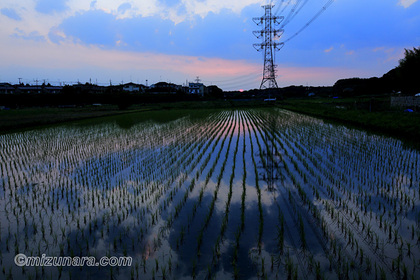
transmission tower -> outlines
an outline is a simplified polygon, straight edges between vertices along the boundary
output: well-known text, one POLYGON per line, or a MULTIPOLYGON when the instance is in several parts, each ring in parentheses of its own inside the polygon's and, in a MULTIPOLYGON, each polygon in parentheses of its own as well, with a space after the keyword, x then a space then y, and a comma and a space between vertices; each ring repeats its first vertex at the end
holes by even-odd
POLYGON ((263 29, 258 31, 253 31, 253 34, 258 38, 263 38, 263 42, 258 44, 253 44, 254 48, 258 51, 264 50, 264 61, 263 76, 261 84, 259 89, 272 88, 278 88, 276 80, 276 66, 274 62, 274 52, 279 50, 283 47, 284 43, 277 43, 276 41, 280 38, 284 31, 280 29, 275 28, 283 21, 284 17, 282 16, 273 16, 272 13, 273 4, 269 4, 261 6, 265 11, 265 15, 261 17, 253 18, 253 20, 258 26, 263 25, 263 29))

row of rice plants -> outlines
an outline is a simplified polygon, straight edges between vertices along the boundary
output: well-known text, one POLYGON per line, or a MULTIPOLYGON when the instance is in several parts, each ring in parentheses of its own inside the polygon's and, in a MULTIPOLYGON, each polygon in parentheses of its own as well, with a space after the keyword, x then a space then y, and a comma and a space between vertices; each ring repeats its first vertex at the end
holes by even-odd
MULTIPOLYGON (((373 235, 377 233, 374 229, 372 234, 372 225, 369 223, 372 219, 372 211, 368 216, 366 209, 366 202, 363 203, 357 202, 364 198, 368 198, 365 191, 364 191, 359 188, 359 194, 357 197, 359 199, 354 199, 357 198, 353 192, 352 195, 349 199, 349 203, 343 203, 346 211, 350 213, 350 217, 354 216, 354 220, 351 224, 356 225, 356 231, 359 232, 364 231, 366 228, 367 232, 366 235, 361 233, 366 238, 372 241, 373 235), (354 206, 349 207, 348 204, 350 204, 353 202, 356 204, 355 208, 360 207, 363 215, 359 216, 357 212, 353 210, 354 206), (365 220, 369 219, 369 221, 365 220)), ((399 235, 396 231, 391 231, 391 228, 389 228, 389 240, 391 240, 391 233, 395 234, 394 235, 394 244, 397 240, 395 237, 399 235)), ((381 228, 381 222, 382 218, 380 215, 380 221, 379 228, 381 228)), ((400 223, 405 220, 404 216, 403 214, 403 219, 400 219, 400 223)), ((374 203, 369 202, 370 206, 374 205, 374 203)), ((394 218, 396 215, 394 207, 394 218)), ((401 239, 401 248, 403 243, 401 239)), ((389 262, 387 266, 391 266, 389 262)), ((377 241, 379 239, 376 235, 377 241)), ((333 192, 330 189, 329 192, 333 192)), ((413 239, 413 233, 411 237, 413 239)), ((399 274, 398 270, 396 273, 399 274)), ((386 250, 389 252, 391 250, 386 250)), ((385 207, 382 208, 385 210, 385 207)), ((410 227, 413 228, 413 225, 410 227)), ((370 194, 369 199, 370 201, 370 194)))
MULTIPOLYGON (((212 268, 216 268, 221 258, 221 246, 224 246, 226 251, 229 244, 224 244, 226 231, 228 228, 229 216, 232 215, 230 211, 232 197, 233 193, 234 181, 236 173, 236 163, 237 155, 239 147, 239 143, 241 135, 241 128, 242 124, 240 112, 234 111, 235 122, 237 129, 233 129, 236 131, 236 140, 234 146, 234 150, 231 161, 232 163, 232 170, 230 174, 229 185, 229 190, 227 196, 227 200, 225 201, 224 214, 222 219, 219 233, 214 245, 213 250, 213 256, 211 261, 211 265, 208 269, 207 273, 207 277, 210 278, 212 277, 212 268)), ((232 261, 232 265, 234 268, 235 277, 239 276, 234 257, 232 261)), ((237 244, 239 243, 238 238, 236 234, 237 244)), ((233 132, 230 137, 233 138, 233 132)), ((232 226, 229 227, 232 228, 232 226)))
MULTIPOLYGON (((217 177, 217 180, 215 188, 209 208, 204 218, 204 221, 200 227, 197 238, 197 245, 196 254, 199 258, 201 255, 201 245, 202 247, 204 233, 208 226, 213 215, 215 207, 216 201, 218 198, 218 193, 225 170, 226 164, 229 156, 229 152, 231 147, 232 138, 236 126, 236 122, 232 121, 229 129, 225 136, 224 140, 222 143, 222 147, 225 140, 229 139, 226 150, 225 156, 219 173, 217 177)), ((197 275, 196 266, 193 266, 191 274, 194 279, 197 275)), ((220 251, 217 250, 221 248, 217 246, 215 248, 215 253, 217 256, 220 255, 220 251)), ((216 239, 220 239, 222 238, 219 234, 216 239)), ((193 262, 196 262, 195 258, 193 262)), ((216 244, 219 242, 217 240, 216 244)))
MULTIPOLYGON (((223 111, 194 122, 185 117, 166 124, 142 123, 124 132, 111 125, 80 129, 72 127, 5 135, 0 140, 0 203, 5 214, 0 219, 0 245, 4 277, 41 278, 47 274, 67 278, 86 276, 86 270, 31 268, 16 268, 11 262, 13 254, 22 251, 32 255, 48 254, 53 255, 136 255, 130 278, 159 278, 177 277, 183 274, 182 251, 196 241, 195 250, 199 258, 186 257, 193 262, 185 268, 193 277, 220 276, 222 258, 229 258, 233 278, 240 278, 248 269, 242 266, 246 257, 255 260, 258 277, 317 278, 393 277, 398 278, 415 277, 420 252, 417 245, 419 238, 419 152, 405 147, 398 141, 324 123, 318 120, 282 110, 250 110, 246 111, 223 111), (249 247, 249 238, 252 234, 253 213, 247 211, 247 200, 255 197, 259 227, 255 228, 256 248, 249 247), (215 236, 210 236, 208 227, 217 224, 215 204, 222 213, 215 236), (234 186, 241 181, 241 203, 232 207, 232 199, 238 192, 234 186), (208 247, 213 243, 212 265, 208 266, 208 247), (277 229, 270 227, 271 215, 277 215, 277 229), (237 209, 240 216, 237 224, 229 217, 237 209), (269 199, 276 204, 276 214, 269 210, 269 199), (242 141, 242 169, 238 153, 242 141), (228 194, 220 198, 219 187, 228 194), (176 236, 172 244, 169 238, 172 232, 176 236), (270 241, 273 229, 277 240, 270 241), (254 172, 247 170, 247 160, 254 172), (243 169, 242 180, 237 176, 243 169), (274 186, 269 180, 274 175, 274 180, 274 186), (224 242, 231 237, 232 243, 224 242)), ((127 269, 95 269, 99 276, 126 275, 127 269)))
MULTIPOLYGON (((241 208, 240 221, 241 221, 237 228, 235 232, 235 240, 232 259, 233 275, 235 279, 239 279, 241 275, 240 273, 240 269, 238 265, 239 252, 240 246, 240 241, 242 233, 245 229, 245 211, 246 207, 245 203, 246 193, 246 180, 247 176, 246 165, 246 159, 245 155, 246 151, 246 141, 245 118, 243 112, 241 112, 240 119, 241 119, 243 135, 242 137, 243 141, 242 146, 243 147, 242 152, 242 179, 241 183, 242 189, 241 199, 241 203, 240 210, 241 208)), ((239 142, 239 136, 238 139, 239 142)))
MULTIPOLYGON (((205 177, 205 182, 200 191, 198 202, 193 203, 192 207, 185 207, 187 199, 192 192, 187 188, 179 204, 173 208, 176 212, 170 212, 164 228, 174 227, 175 220, 181 216, 188 216, 188 225, 181 225, 181 229, 179 233, 174 233, 178 235, 176 239, 176 247, 177 251, 182 251, 183 242, 188 239, 185 237, 190 230, 190 224, 192 223, 198 208, 201 204, 205 189, 211 176, 215 169, 216 164, 223 148, 224 142, 227 139, 225 131, 231 129, 231 124, 228 128, 227 121, 224 121, 224 124, 215 127, 222 127, 221 134, 219 130, 216 141, 213 136, 203 150, 208 150, 207 157, 202 162, 200 167, 198 164, 192 164, 189 173, 196 174, 192 180, 199 182, 199 178, 204 178, 204 174, 200 175, 206 167, 210 161, 210 157, 213 156, 216 147, 219 146, 219 151, 215 161, 205 177), (224 138, 221 145, 217 145, 222 136, 224 138), (210 150, 210 143, 214 144, 210 150), (192 166, 195 166, 193 171, 192 166)), ((194 261, 193 272, 197 267, 197 260, 194 261)), ((194 162, 198 163, 200 156, 194 162)))
MULTIPOLYGON (((258 241, 257 243, 259 255, 261 253, 262 245, 262 240, 264 221, 263 213, 263 209, 261 199, 261 189, 259 183, 259 176, 256 162, 254 154, 254 145, 252 140, 250 138, 252 161, 254 166, 255 180, 255 185, 258 197, 258 204, 259 218, 258 237, 258 241)), ((257 141, 258 146, 260 151, 261 149, 260 143, 259 141, 256 132, 255 126, 257 126, 258 128, 254 115, 249 115, 248 113, 248 117, 252 120, 253 124, 251 127, 251 130, 257 141)), ((264 167, 265 167, 265 158, 260 156, 261 161, 262 160, 264 167)))
MULTIPOLYGON (((214 140, 214 135, 213 133, 213 137, 209 137, 213 140, 208 141, 204 149, 198 149, 201 151, 198 156, 194 160, 186 172, 191 174, 195 174, 191 180, 188 186, 184 190, 184 194, 180 199, 178 203, 175 207, 170 207, 175 210, 174 216, 170 213, 166 222, 161 225, 158 231, 158 238, 163 238, 164 236, 165 229, 168 229, 173 222, 174 218, 178 217, 179 213, 184 206, 188 196, 192 191, 200 174, 204 168, 204 166, 208 164, 208 160, 205 160, 199 168, 198 163, 203 156, 204 153, 207 149, 212 141, 214 140), (197 169, 197 172, 192 171, 197 169)), ((181 239, 183 239, 184 231, 185 230, 181 230, 181 239)), ((168 266, 172 268, 171 259, 170 257, 168 266)), ((214 127, 210 131, 214 131, 214 127)), ((195 155, 194 152, 191 156, 195 155)), ((153 249, 156 251, 156 247, 153 249)), ((188 227, 189 229, 189 224, 188 227)))
MULTIPOLYGON (((299 194, 302 195, 302 198, 305 202, 306 198, 306 194, 305 193, 299 185, 298 186, 299 194)), ((297 165, 295 161, 294 161, 292 157, 292 159, 293 164, 296 168, 297 165)), ((325 227, 323 227, 324 235, 325 233, 325 227)), ((294 178, 292 178, 295 182, 296 184, 296 179, 294 178)), ((300 173, 299 173, 300 175, 302 174, 300 173)))
MULTIPOLYGON (((305 238, 302 239, 302 235, 290 231, 289 228, 300 229, 301 233, 303 228, 302 220, 295 218, 298 216, 296 206, 291 198, 290 190, 279 197, 285 199, 281 203, 277 202, 276 195, 275 198, 280 216, 282 212, 280 208, 285 208, 291 220, 292 224, 287 227, 288 239, 287 245, 284 244, 284 229, 285 227, 281 225, 277 226, 281 229, 283 227, 283 231, 280 230, 280 238, 283 239, 283 246, 287 248, 284 256, 278 254, 277 258, 272 257, 272 263, 276 262, 278 265, 283 264, 284 268, 285 277, 292 278, 290 277, 296 278, 301 274, 307 277, 307 272, 310 271, 310 267, 306 265, 307 251, 304 250, 305 238), (287 192, 289 194, 289 200, 285 200, 286 195, 287 192), (296 240, 297 235, 301 237, 301 240, 296 240), (295 259, 296 265, 293 263, 295 259)), ((267 142, 268 138, 263 136, 268 134, 268 131, 262 131, 273 120, 265 119, 265 115, 260 112, 254 112, 254 118, 258 120, 259 125, 256 130, 259 132, 255 134, 260 136, 266 149, 264 152, 260 143, 257 137, 257 141, 259 149, 258 153, 263 160, 263 168, 267 171, 268 165, 267 156, 274 160, 273 156, 270 151, 272 150, 267 142)), ((277 270, 276 275, 282 271, 277 270)), ((279 193, 284 191, 280 188, 279 193)), ((276 237, 279 238, 279 233, 276 237)))
MULTIPOLYGON (((121 192, 115 192, 111 193, 111 196, 108 196, 108 205, 111 198, 113 200, 111 201, 119 200, 120 207, 121 207, 121 203, 126 203, 126 202, 130 203, 131 199, 127 199, 127 192, 125 191, 121 192)), ((95 202, 94 198, 97 198, 97 203, 100 204, 101 202, 100 198, 94 196, 99 195, 99 190, 95 190, 97 191, 93 191, 90 193, 85 193, 84 199, 87 200, 92 201, 93 207, 95 207, 95 202)), ((122 215, 118 215, 118 221, 124 221, 124 219, 128 216, 126 212, 122 212, 122 215)), ((46 190, 53 192, 53 201, 56 199, 57 200, 59 199, 58 196, 54 196, 54 194, 56 194, 59 192, 54 192, 54 189, 50 187, 46 190)), ((88 216, 89 220, 91 220, 91 219, 92 212, 87 216, 85 214, 84 219, 85 223, 83 224, 89 224, 89 221, 85 221, 88 216)), ((151 214, 152 216, 152 220, 156 219, 157 215, 158 217, 158 212, 155 212, 151 214)), ((74 218, 77 219, 77 226, 78 228, 82 226, 82 223, 80 223, 80 219, 74 218)), ((33 199, 31 200, 35 202, 37 197, 46 197, 38 193, 38 196, 33 199)), ((72 214, 72 216, 81 217, 84 215, 80 215, 80 212, 78 212, 77 215, 72 214)), ((63 195, 64 191, 63 193, 64 188, 61 188, 62 192, 62 193, 61 197, 65 197, 63 195)), ((89 225, 89 231, 91 231, 92 225, 93 223, 89 225)), ((62 228, 62 232, 64 236, 66 230, 62 228)), ((111 212, 110 216, 113 216, 117 213, 112 213, 112 209, 111 212)), ((42 229, 45 227, 41 227, 41 231, 44 232, 46 231, 42 229)), ((69 197, 73 197, 73 193, 72 195, 68 195, 67 198, 69 197)), ((76 187, 72 186, 72 190, 74 189, 75 191, 76 187)), ((85 204, 82 200, 82 205, 84 206, 85 204)), ((94 216, 98 214, 94 211, 94 216)), ((84 231, 82 231, 82 235, 85 235, 84 231)), ((122 240, 121 235, 118 239, 122 240)), ((109 227, 109 220, 108 222, 108 229, 109 227)), ((91 244, 88 242, 86 242, 86 244, 91 244)), ((79 201, 79 207, 80 205, 80 199, 79 201)), ((70 244, 70 241, 66 243, 70 244)), ((42 224, 45 225, 44 221, 42 224)), ((115 242, 115 237, 114 239, 114 244, 115 242)), ((69 204, 70 206, 70 203, 66 203, 69 204)), ((97 222, 98 221, 94 222, 97 223, 97 222)), ((51 222, 51 217, 50 220, 51 222)))
MULTIPOLYGON (((369 227, 367 221, 360 221, 362 220, 356 210, 351 210, 352 215, 351 213, 350 215, 354 216, 354 224, 360 225, 361 230, 365 229, 369 231, 368 235, 371 236, 372 236, 372 227, 370 224, 369 227)), ((323 188, 325 184, 323 183, 328 182, 329 178, 330 178, 334 175, 329 174, 327 167, 325 172, 323 167, 319 163, 317 164, 313 164, 316 165, 320 166, 321 170, 320 170, 317 172, 311 172, 312 175, 325 173, 327 174, 326 178, 324 177, 318 178, 318 180, 314 180, 321 185, 319 189, 318 191, 317 189, 318 195, 322 190, 322 186, 323 188)), ((334 197, 336 198, 338 197, 336 191, 334 192, 333 188, 326 186, 329 191, 329 193, 334 193, 334 197)), ((358 254, 363 260, 363 255, 364 250, 360 251, 360 247, 359 250, 355 253, 356 257, 358 254)), ((299 146, 303 141, 298 142, 294 141, 295 147, 296 146, 299 146)), ((366 210, 364 210, 368 207, 362 207, 364 206, 360 207, 362 208, 360 212, 366 212, 366 210)), ((299 156, 299 152, 295 151, 293 151, 293 155, 298 154, 299 156)), ((313 135, 317 136, 318 135, 313 132, 309 135, 313 135)), ((366 214, 363 216, 372 217, 372 213, 371 215, 366 215, 366 214)), ((359 236, 359 239, 360 237, 363 241, 364 236, 359 236)), ((296 135, 297 133, 296 134, 292 133, 288 134, 291 135, 296 135)), ((357 244, 357 241, 353 241, 354 244, 357 244)), ((301 165, 305 165, 307 159, 305 159, 305 163, 301 165)), ((364 197, 368 197, 365 192, 364 197)), ((360 194, 359 198, 360 197, 359 199, 363 198, 360 194)), ((308 135, 307 131, 304 135, 308 135)), ((330 168, 334 167, 330 165, 329 168, 330 168)), ((355 245, 356 249, 357 250, 357 247, 359 246, 355 245)), ((313 126, 316 128, 318 128, 318 126, 313 126)), ((294 145, 289 145, 292 147, 294 146, 294 145)), ((311 166, 307 164, 306 164, 306 166, 311 166)), ((331 147, 327 147, 330 149, 331 149, 331 147)), ((412 156, 412 151, 410 153, 412 156)), ((352 192, 353 196, 354 198, 354 194, 352 192)), ((366 205, 366 201, 365 203, 363 205, 366 205)), ((308 168, 312 168, 314 167, 310 167, 308 168)), ((398 271, 396 274, 398 275, 398 271)), ((286 136, 284 137, 287 137, 287 133, 286 136)), ((357 205, 356 208, 354 209, 357 209, 357 205)), ((303 176, 306 177, 306 176, 307 175, 303 176)), ((339 188, 341 187, 339 186, 338 186, 339 188)), ((331 208, 332 207, 328 208, 331 209, 331 208)), ((355 239, 357 238, 352 238, 355 239)))

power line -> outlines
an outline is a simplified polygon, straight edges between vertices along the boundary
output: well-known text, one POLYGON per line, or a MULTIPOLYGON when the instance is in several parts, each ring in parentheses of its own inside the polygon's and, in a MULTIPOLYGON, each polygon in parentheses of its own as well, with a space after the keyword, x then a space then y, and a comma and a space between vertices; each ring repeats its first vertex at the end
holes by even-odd
POLYGON ((280 10, 280 9, 283 5, 283 4, 285 1, 286 0, 282 0, 280 5, 278 5, 278 7, 274 14, 277 15, 282 15, 285 10, 287 9, 290 4, 292 0, 289 0, 286 4, 281 11, 280 10), (279 14, 279 11, 281 12, 279 14))
POLYGON ((301 2, 303 0, 297 0, 294 4, 290 11, 288 13, 286 17, 285 15, 285 20, 283 22, 282 27, 286 26, 291 20, 294 16, 293 16, 298 6, 301 2))
POLYGON ((335 0, 328 0, 326 4, 308 21, 305 25, 290 37, 286 40, 282 42, 284 43, 287 43, 298 35, 304 30, 318 18, 334 1, 335 0))
POLYGON ((219 86, 221 89, 230 91, 232 90, 245 89, 243 90, 252 89, 258 89, 259 87, 259 76, 258 78, 252 81, 250 81, 242 83, 235 84, 228 86, 219 86))
POLYGON ((202 82, 208 83, 223 84, 235 82, 239 80, 244 80, 244 81, 248 80, 254 76, 258 75, 261 72, 257 71, 259 72, 252 72, 245 75, 237 76, 230 79, 218 80, 206 80, 202 82))
POLYGON ((304 2, 300 1, 298 1, 294 9, 293 8, 293 13, 291 13, 289 18, 285 20, 281 28, 283 28, 290 23, 308 2, 310 0, 305 0, 304 2), (297 5, 301 3, 302 5, 299 6, 297 5))
POLYGON ((256 77, 252 79, 247 80, 249 81, 239 82, 223 84, 219 84, 218 86, 222 88, 231 87, 242 87, 246 85, 254 85, 259 83, 258 81, 260 77, 256 77))
MULTIPOLYGON (((276 11, 273 15, 284 15, 285 19, 281 26, 282 29, 288 25, 301 11, 304 7, 310 0, 296 0, 293 4, 291 0, 281 0, 276 11)), ((317 19, 335 0, 328 0, 320 10, 304 25, 296 32, 289 38, 282 43, 288 42, 294 38, 298 35, 317 19)))

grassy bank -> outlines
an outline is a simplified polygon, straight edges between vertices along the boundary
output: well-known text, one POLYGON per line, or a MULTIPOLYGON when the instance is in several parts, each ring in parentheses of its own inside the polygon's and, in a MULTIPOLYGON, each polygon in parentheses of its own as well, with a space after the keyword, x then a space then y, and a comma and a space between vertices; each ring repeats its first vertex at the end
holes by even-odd
POLYGON ((189 114, 193 117, 200 116, 207 110, 234 108, 252 108, 266 106, 263 101, 235 101, 213 100, 211 101, 196 101, 184 102, 145 104, 132 105, 126 110, 119 110, 117 105, 89 106, 70 108, 47 107, 25 108, 0 111, 0 133, 5 133, 17 131, 25 129, 74 121, 109 116, 134 113, 146 111, 165 111, 163 115, 155 114, 152 117, 157 119, 161 118, 165 119, 178 112, 170 112, 168 111, 185 110, 190 110, 189 114))
MULTIPOLYGON (((144 116, 136 115, 132 122, 141 121, 137 118, 150 117, 157 120, 170 118, 173 114, 177 115, 179 110, 187 110, 190 117, 199 117, 216 109, 259 108, 272 105, 259 101, 248 101, 215 100, 211 101, 165 103, 142 105, 133 105, 127 110, 119 110, 116 105, 89 106, 73 108, 30 108, 0 111, 0 134, 30 128, 67 122, 72 121, 117 115, 123 115, 148 111, 144 116)), ((371 98, 343 99, 320 98, 316 99, 288 99, 277 104, 281 108, 345 124, 367 129, 373 132, 410 140, 420 139, 420 113, 405 113, 401 110, 396 111, 389 108, 389 99, 385 97, 372 100, 371 98)))
POLYGON ((148 107, 136 107, 129 110, 118 110, 118 106, 108 105, 102 106, 91 106, 71 108, 58 108, 54 107, 48 108, 26 108, 0 111, 0 133, 4 133, 18 131, 22 129, 31 128, 78 120, 102 117, 107 116, 150 110, 148 107))
POLYGON ((407 113, 400 109, 394 109, 390 108, 388 98, 379 98, 373 99, 369 98, 363 99, 335 99, 324 99, 304 99, 286 100, 278 104, 279 107, 296 112, 302 113, 321 118, 347 124, 369 130, 376 133, 384 134, 413 141, 420 138, 420 113, 407 113))

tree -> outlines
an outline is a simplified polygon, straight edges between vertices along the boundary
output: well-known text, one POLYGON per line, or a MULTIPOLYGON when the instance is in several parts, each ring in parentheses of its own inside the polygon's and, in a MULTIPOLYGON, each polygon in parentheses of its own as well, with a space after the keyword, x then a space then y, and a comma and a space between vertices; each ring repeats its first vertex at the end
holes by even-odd
POLYGON ((399 66, 397 67, 404 69, 419 70, 420 62, 420 46, 419 48, 415 48, 412 50, 405 49, 405 56, 403 59, 399 60, 399 66))
POLYGON ((395 90, 400 90, 404 93, 410 95, 415 93, 420 92, 420 47, 418 48, 413 48, 413 50, 405 49, 405 57, 399 60, 399 65, 384 75, 383 77, 388 86, 395 90))

